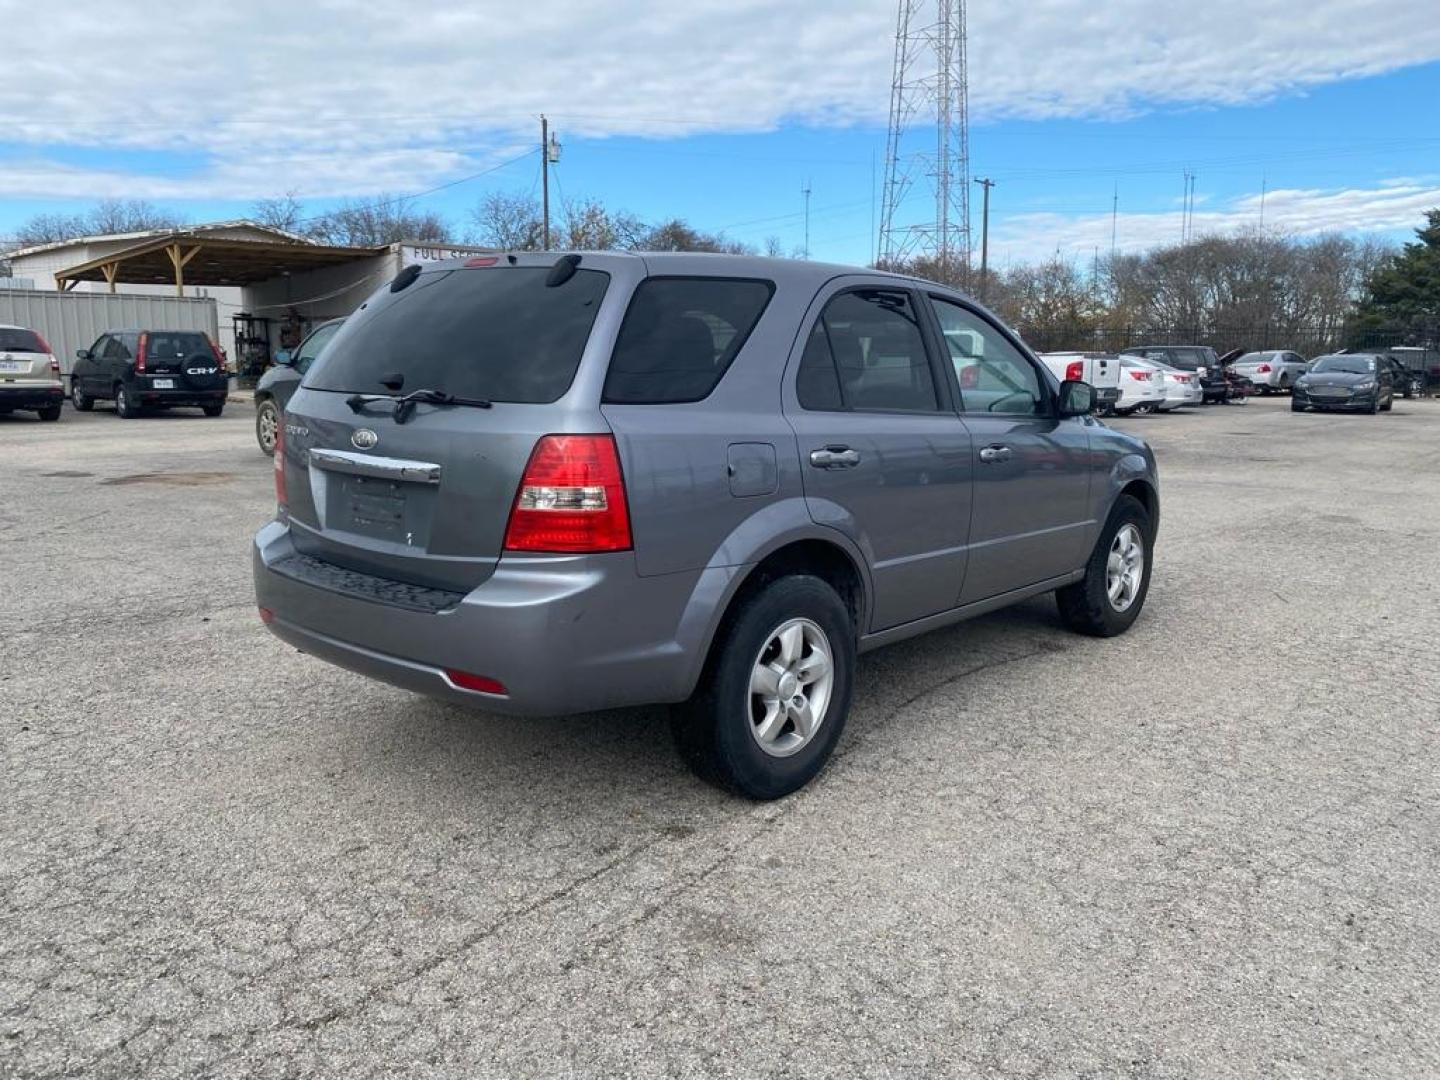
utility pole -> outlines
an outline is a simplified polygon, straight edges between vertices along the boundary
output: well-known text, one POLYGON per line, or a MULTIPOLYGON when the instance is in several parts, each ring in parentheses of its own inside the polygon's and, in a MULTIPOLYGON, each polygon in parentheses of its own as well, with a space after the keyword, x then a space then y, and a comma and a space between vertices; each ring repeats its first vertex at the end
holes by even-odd
POLYGON ((807 178, 801 192, 804 198, 804 258, 808 260, 810 256, 810 205, 811 189, 810 182, 807 178))
POLYGON ((976 178, 974 182, 983 187, 982 210, 982 234, 979 296, 983 302, 986 298, 988 279, 988 214, 990 190, 996 182, 988 178, 976 178))
POLYGON ((1112 228, 1111 249, 1110 253, 1112 262, 1114 261, 1116 254, 1117 226, 1118 222, 1118 182, 1116 180, 1112 200, 1112 228))
POLYGON ((550 247, 550 219, 548 174, 549 168, 549 144, 548 119, 542 114, 540 118, 541 123, 542 185, 542 250, 548 251, 550 247))

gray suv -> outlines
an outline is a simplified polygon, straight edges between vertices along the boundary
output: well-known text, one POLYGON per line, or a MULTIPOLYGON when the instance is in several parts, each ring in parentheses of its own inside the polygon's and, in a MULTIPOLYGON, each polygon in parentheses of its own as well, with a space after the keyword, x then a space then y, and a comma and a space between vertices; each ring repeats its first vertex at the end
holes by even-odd
POLYGON ((700 775, 753 798, 779 798, 816 776, 838 742, 850 704, 857 654, 1053 590, 1064 622, 1094 636, 1123 633, 1142 610, 1160 508, 1155 460, 1145 443, 1089 417, 1094 392, 1084 382, 1059 383, 1008 329, 967 297, 931 282, 841 266, 694 253, 487 256, 404 270, 352 315, 286 407, 274 462, 279 514, 255 538, 254 565, 259 613, 274 633, 300 650, 381 680, 447 700, 518 714, 560 714, 645 703, 671 703, 676 746, 700 775))

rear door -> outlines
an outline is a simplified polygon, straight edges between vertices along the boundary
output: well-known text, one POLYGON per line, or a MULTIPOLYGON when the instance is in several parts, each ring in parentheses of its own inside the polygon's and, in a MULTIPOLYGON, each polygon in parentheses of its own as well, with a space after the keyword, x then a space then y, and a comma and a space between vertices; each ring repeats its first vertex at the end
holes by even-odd
POLYGON ((217 355, 206 335, 198 332, 182 331, 150 331, 145 334, 145 365, 151 388, 206 393, 224 389, 227 381, 222 373, 217 355))
POLYGON ((0 381, 8 383, 53 383, 56 377, 50 367, 52 357, 48 345, 33 331, 22 328, 0 327, 0 381))
POLYGON ((77 357, 72 372, 72 381, 78 380, 82 390, 92 398, 108 394, 110 387, 109 381, 103 378, 104 364, 104 353, 110 342, 110 335, 104 333, 89 347, 86 359, 77 357))
POLYGON ((323 362, 312 367, 284 413, 282 468, 285 476, 292 541, 303 555, 368 574, 435 588, 468 591, 489 577, 501 556, 507 522, 527 462, 540 437, 549 434, 606 432, 595 385, 587 411, 570 395, 595 322, 608 296, 610 273, 583 267, 557 284, 546 285, 554 257, 518 256, 515 265, 493 259, 441 264, 414 275, 407 269, 368 299, 328 345, 323 362), (492 408, 420 404, 398 421, 394 396, 426 388, 493 402, 492 408))
POLYGON ((951 355, 974 472, 968 566, 958 599, 961 605, 979 601, 1065 574, 1085 563, 1095 524, 1090 517, 1088 419, 1055 419, 1053 393, 1040 365, 1008 334, 979 311, 952 298, 934 295, 929 299, 943 339, 951 343, 951 355), (979 342, 966 352, 956 348, 953 342, 979 342))
POLYGON ((870 565, 874 595, 870 631, 881 630, 954 607, 965 573, 965 547, 970 516, 971 476, 969 437, 954 411, 942 370, 928 345, 917 294, 888 284, 881 286, 832 286, 822 292, 807 317, 792 401, 787 397, 786 413, 797 436, 805 497, 813 520, 843 532, 861 549, 870 565))

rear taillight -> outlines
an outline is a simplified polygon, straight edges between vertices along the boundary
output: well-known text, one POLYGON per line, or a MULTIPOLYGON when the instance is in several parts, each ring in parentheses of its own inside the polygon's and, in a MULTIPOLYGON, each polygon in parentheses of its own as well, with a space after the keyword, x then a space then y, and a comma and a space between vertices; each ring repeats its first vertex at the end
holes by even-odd
POLYGON ((272 610, 264 607, 258 607, 258 614, 261 622, 268 625, 274 621, 274 614, 272 610))
POLYGON ((510 551, 584 553, 626 550, 631 547, 631 533, 624 485, 614 438, 608 435, 547 435, 539 440, 528 462, 510 514, 504 545, 510 551))
POLYGON ((1065 377, 1066 381, 1081 381, 1083 378, 1083 370, 1084 366, 1082 361, 1073 361, 1067 365, 1065 377))
POLYGON ((148 343, 148 333, 141 333, 139 336, 135 367, 136 373, 144 373, 146 370, 146 355, 148 343))
POLYGON ((1148 371, 1135 370, 1133 369, 1128 372, 1132 378, 1142 381, 1148 381, 1151 377, 1151 373, 1148 371))
POLYGON ((49 361, 49 368, 54 374, 61 374, 61 367, 57 358, 51 355, 49 361))
POLYGON ((1263 374, 1268 373, 1272 370, 1270 364, 1260 364, 1256 369, 1257 373, 1263 374))
POLYGON ((223 374, 226 372, 226 363, 219 348, 207 335, 206 339, 213 355, 220 373, 223 374))
POLYGON ((288 508, 288 496, 284 466, 284 422, 277 423, 274 453, 274 478, 277 507, 283 509, 288 508))

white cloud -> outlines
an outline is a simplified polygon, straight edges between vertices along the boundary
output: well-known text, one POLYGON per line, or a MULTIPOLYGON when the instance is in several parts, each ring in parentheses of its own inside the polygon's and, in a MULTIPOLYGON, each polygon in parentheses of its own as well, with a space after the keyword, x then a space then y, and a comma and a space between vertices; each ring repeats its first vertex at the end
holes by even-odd
MULTIPOLYGON (((625 4, 482 4, 259 0, 163 5, 147 0, 69 0, 62 4, 0 0, 0 22, 23 47, 7 49, 0 140, 30 148, 0 169, 0 196, 148 194, 154 197, 251 197, 291 188, 308 195, 343 195, 424 186, 483 168, 532 132, 535 114, 547 110, 569 134, 671 137, 702 131, 762 131, 783 123, 883 125, 888 109, 894 0, 819 5, 810 0, 635 0, 625 4), (122 171, 75 166, 66 148, 181 153, 183 173, 162 159, 122 171)), ((1165 104, 1239 103, 1440 58, 1440 21, 1429 3, 1358 0, 1215 0, 1202 8, 1150 0, 1034 0, 1026 4, 971 4, 969 35, 972 112, 976 118, 1118 116, 1165 104)))
MULTIPOLYGON (((1272 190, 1264 194, 1264 228, 1298 236, 1330 232, 1410 230, 1423 222, 1425 212, 1440 205, 1440 182, 1420 178, 1368 188, 1272 190)), ((1102 255, 1110 251, 1112 219, 1109 213, 1078 215, 1032 213, 1005 217, 991 226, 991 249, 1000 263, 1036 261, 1049 258, 1057 252, 1068 259, 1088 259, 1097 249, 1102 255)), ((1125 253, 1180 241, 1181 210, 1152 213, 1123 213, 1116 220, 1117 249, 1125 253)), ((1215 209, 1195 212, 1192 217, 1193 235, 1226 234, 1260 226, 1260 192, 1223 201, 1215 209)))

